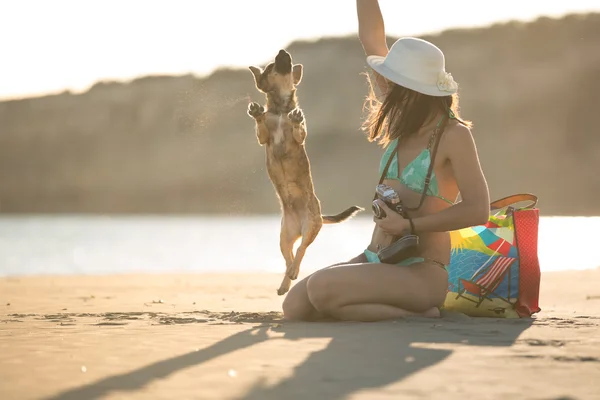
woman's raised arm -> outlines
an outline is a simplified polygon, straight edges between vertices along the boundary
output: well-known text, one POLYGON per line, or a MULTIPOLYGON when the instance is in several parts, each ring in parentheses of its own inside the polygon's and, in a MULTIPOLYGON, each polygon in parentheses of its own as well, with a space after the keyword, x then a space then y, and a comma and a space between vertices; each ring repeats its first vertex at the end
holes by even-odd
MULTIPOLYGON (((386 56, 388 52, 384 22, 379 5, 378 0, 357 0, 356 2, 358 21, 358 33, 359 39, 367 56, 373 55, 382 56, 386 56)), ((377 72, 373 71, 376 83, 382 93, 386 93, 387 89, 387 81, 381 76, 377 72)))
POLYGON ((384 22, 379 5, 378 0, 357 0, 358 31, 359 39, 367 56, 371 55, 386 56, 388 52, 385 31, 384 22))

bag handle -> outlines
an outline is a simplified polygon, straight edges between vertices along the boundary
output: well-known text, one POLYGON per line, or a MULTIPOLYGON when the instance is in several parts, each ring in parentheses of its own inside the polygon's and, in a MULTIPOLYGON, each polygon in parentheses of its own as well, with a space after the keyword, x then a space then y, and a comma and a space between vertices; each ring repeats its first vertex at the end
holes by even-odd
POLYGON ((490 204, 490 210, 496 210, 504 208, 513 204, 525 201, 529 202, 527 206, 522 208, 532 208, 536 206, 539 198, 535 195, 527 193, 523 193, 519 194, 512 195, 499 199, 495 201, 490 204))

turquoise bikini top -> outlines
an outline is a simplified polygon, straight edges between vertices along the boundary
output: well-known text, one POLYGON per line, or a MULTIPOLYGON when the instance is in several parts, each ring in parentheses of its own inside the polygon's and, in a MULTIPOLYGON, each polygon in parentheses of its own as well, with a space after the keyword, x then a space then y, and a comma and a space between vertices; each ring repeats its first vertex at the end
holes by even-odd
MULTIPOLYGON (((393 140, 384 153, 380 163, 380 174, 382 174, 393 152, 393 158, 384 178, 397 180, 415 192, 422 193, 425 187, 425 182, 431 162, 431 147, 435 139, 436 134, 434 132, 427 147, 399 173, 397 154, 398 139, 393 140)), ((433 196, 443 200, 450 204, 454 204, 454 202, 447 199, 440 195, 437 180, 435 172, 432 172, 426 195, 433 196)), ((437 124, 436 133, 440 125, 443 119, 437 124)), ((453 118, 455 114, 451 113, 449 117, 453 118)))

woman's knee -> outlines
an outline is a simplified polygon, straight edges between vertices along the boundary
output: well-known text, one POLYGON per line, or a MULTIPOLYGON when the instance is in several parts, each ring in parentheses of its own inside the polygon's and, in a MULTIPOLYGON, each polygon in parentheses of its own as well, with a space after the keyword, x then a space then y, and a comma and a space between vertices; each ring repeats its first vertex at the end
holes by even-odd
POLYGON ((296 284, 292 288, 284 300, 282 306, 284 318, 291 320, 310 320, 315 318, 323 310, 328 309, 327 305, 331 303, 332 294, 331 281, 331 274, 327 271, 335 268, 350 264, 359 263, 366 260, 364 253, 362 253, 350 260, 331 265, 313 273, 296 284), (312 298, 309 294, 309 282, 312 282, 311 286, 312 298))
POLYGON ((321 313, 326 313, 336 307, 336 301, 337 297, 334 288, 335 288, 332 275, 326 271, 319 271, 311 276, 307 281, 306 286, 308 299, 314 308, 321 313))
POLYGON ((315 312, 307 296, 306 289, 306 281, 304 280, 292 287, 292 288, 285 298, 282 304, 282 308, 284 319, 291 320, 307 320, 311 318, 315 312))
POLYGON ((284 300, 282 304, 282 308, 284 319, 289 320, 303 320, 306 318, 307 310, 306 304, 302 304, 302 302, 298 299, 288 294, 284 300))

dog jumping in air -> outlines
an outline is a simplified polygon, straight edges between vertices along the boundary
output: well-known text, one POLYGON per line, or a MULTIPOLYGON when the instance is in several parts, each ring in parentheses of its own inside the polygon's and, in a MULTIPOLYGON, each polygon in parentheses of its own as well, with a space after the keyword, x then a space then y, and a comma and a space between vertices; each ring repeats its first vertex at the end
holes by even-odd
POLYGON ((255 121, 257 138, 260 145, 265 147, 267 172, 279 199, 282 215, 280 238, 280 249, 286 263, 286 273, 277 292, 281 296, 290 290, 291 280, 297 279, 302 260, 308 247, 316 238, 323 224, 341 223, 363 209, 357 206, 352 206, 339 214, 332 216, 322 216, 320 202, 315 194, 313 184, 309 161, 305 148, 305 140, 307 135, 306 122, 303 112, 298 105, 296 89, 302 78, 303 68, 301 64, 293 65, 291 55, 284 50, 280 50, 274 61, 268 64, 264 70, 254 66, 249 67, 254 77, 256 88, 267 96, 265 107, 255 102, 250 103, 247 112, 255 121), (301 241, 294 256, 293 248, 299 237, 301 241))

